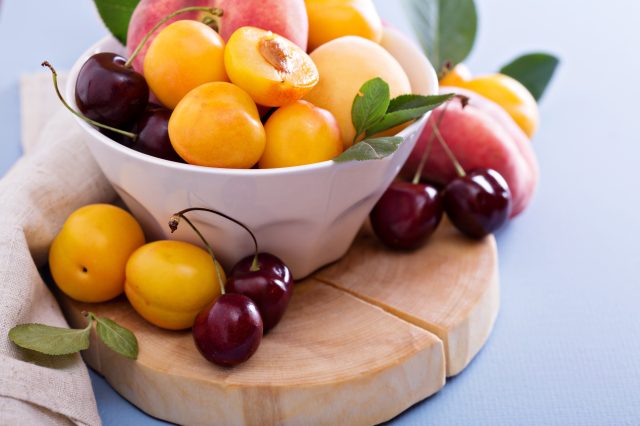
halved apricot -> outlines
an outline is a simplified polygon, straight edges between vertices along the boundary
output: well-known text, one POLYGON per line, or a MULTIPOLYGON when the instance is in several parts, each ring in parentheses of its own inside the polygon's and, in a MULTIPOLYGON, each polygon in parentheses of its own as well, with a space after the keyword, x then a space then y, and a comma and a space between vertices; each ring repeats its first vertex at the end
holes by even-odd
POLYGON ((249 93, 255 102, 261 105, 273 107, 282 106, 303 98, 319 81, 319 73, 311 58, 299 47, 285 38, 271 32, 253 27, 241 27, 233 33, 227 44, 225 51, 225 66, 229 77, 232 82, 249 93))

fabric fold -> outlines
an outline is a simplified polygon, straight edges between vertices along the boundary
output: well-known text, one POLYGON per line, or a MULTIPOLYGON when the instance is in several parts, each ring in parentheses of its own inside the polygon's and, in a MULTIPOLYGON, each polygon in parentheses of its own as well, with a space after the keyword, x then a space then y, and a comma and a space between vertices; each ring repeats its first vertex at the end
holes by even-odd
MULTIPOLYGON (((79 355, 60 357, 50 357, 17 348, 8 338, 8 331, 18 323, 42 323, 63 327, 68 326, 54 297, 39 275, 38 268, 46 264, 50 244, 69 214, 85 204, 114 201, 115 193, 95 162, 84 142, 85 135, 67 111, 56 110, 42 131, 30 130, 29 135, 39 134, 37 143, 0 181, 0 424, 67 424, 100 425, 100 420, 87 368, 79 355)), ((23 105, 23 120, 28 126, 30 113, 52 114, 50 107, 45 111, 35 111, 23 105)), ((34 84, 46 84, 46 79, 33 79, 34 84)), ((34 123, 44 122, 40 116, 34 123)))

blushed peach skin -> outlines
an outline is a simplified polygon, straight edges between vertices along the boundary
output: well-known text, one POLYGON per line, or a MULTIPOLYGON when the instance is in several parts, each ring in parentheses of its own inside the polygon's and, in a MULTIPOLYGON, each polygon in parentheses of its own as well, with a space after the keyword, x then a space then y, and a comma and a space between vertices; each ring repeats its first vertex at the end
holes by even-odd
MULTIPOLYGON (((158 22, 171 13, 186 7, 196 6, 209 7, 218 7, 223 9, 224 15, 221 19, 220 34, 226 42, 236 29, 245 26, 253 26, 274 32, 290 40, 306 51, 308 38, 308 20, 304 0, 141 0, 133 13, 129 27, 127 41, 127 51, 130 56, 143 38, 158 22)), ((188 12, 173 19, 163 26, 182 19, 202 20, 204 12, 188 12)), ((133 65, 137 71, 142 72, 148 44, 135 60, 133 65)))

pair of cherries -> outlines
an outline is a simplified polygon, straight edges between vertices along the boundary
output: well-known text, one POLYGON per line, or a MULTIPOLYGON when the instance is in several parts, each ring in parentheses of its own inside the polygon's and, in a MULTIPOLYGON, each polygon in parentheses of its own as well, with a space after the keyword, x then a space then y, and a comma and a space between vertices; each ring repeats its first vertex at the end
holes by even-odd
POLYGON ((102 133, 127 147, 152 156, 178 162, 183 162, 173 148, 169 139, 168 126, 171 110, 149 102, 149 88, 144 77, 130 67, 125 59, 117 54, 105 52, 94 54, 83 65, 76 81, 75 95, 78 108, 86 117, 94 121, 131 134, 125 134, 109 129, 101 129, 102 133))
POLYGON ((172 232, 176 230, 180 220, 184 220, 195 231, 209 251, 213 253, 208 243, 185 214, 192 211, 205 211, 225 218, 244 228, 252 237, 255 248, 255 254, 242 259, 232 268, 225 286, 221 279, 222 294, 197 315, 192 331, 196 347, 207 360, 218 365, 229 367, 245 362, 256 352, 265 334, 279 323, 287 308, 293 292, 294 281, 289 269, 282 260, 271 254, 259 252, 257 241, 250 229, 240 222, 224 214, 210 209, 200 208, 190 208, 174 215, 169 224, 172 232))
MULTIPOLYGON (((446 106, 437 123, 431 123, 433 131, 415 177, 412 183, 399 181, 393 182, 369 215, 375 233, 382 242, 391 248, 409 250, 418 248, 434 233, 445 212, 454 226, 464 234, 473 239, 481 239, 497 230, 508 221, 512 208, 512 198, 507 182, 500 173, 492 169, 477 169, 467 173, 460 164, 437 128, 446 113, 446 106), (422 169, 427 161, 434 139, 438 141, 455 168, 457 177, 450 181, 442 191, 432 185, 420 183, 422 169)), ((468 102, 468 97, 456 96, 462 103, 464 108, 468 102)))
POLYGON ((508 220, 511 210, 511 196, 507 183, 497 171, 490 169, 479 169, 454 179, 441 192, 434 185, 396 181, 392 184, 374 208, 370 216, 373 229, 380 240, 390 248, 409 250, 418 248, 435 232, 445 212, 455 227, 471 238, 480 239, 500 228, 508 220))

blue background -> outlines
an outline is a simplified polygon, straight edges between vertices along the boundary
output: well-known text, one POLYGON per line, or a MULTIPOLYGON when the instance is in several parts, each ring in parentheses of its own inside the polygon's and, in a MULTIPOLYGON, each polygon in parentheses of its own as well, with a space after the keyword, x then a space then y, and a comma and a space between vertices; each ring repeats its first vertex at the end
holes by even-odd
MULTIPOLYGON (((606 3, 571 0, 478 0, 480 27, 475 50, 467 62, 476 74, 491 72, 522 52, 541 49, 557 53, 564 62, 541 107, 542 125, 533 142, 541 164, 542 181, 534 203, 527 212, 498 234, 502 288, 502 309, 490 341, 465 372, 449 382, 443 391, 394 419, 398 425, 438 424, 443 425, 640 425, 640 282, 638 275, 640 253, 637 242, 640 235, 638 177, 635 165, 640 157, 640 120, 638 114, 640 60, 638 56, 640 1, 612 0, 606 3)), ((5 0, 0 11, 0 175, 4 174, 20 154, 19 103, 18 81, 20 74, 38 71, 41 60, 48 59, 61 68, 70 67, 76 58, 105 32, 89 0, 5 0)), ((92 376, 101 417, 106 425, 157 424, 117 395, 100 377, 92 376)), ((376 1, 383 18, 409 31, 397 1, 376 1)))

